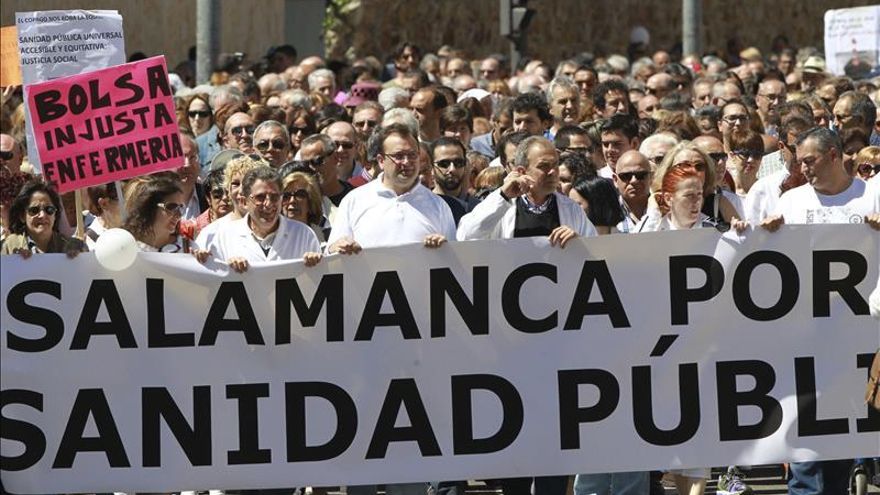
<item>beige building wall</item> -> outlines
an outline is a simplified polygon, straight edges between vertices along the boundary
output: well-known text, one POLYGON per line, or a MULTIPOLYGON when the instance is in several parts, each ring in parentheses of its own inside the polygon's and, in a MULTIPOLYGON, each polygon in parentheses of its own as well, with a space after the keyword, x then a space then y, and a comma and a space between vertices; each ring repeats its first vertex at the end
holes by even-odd
MULTIPOLYGON (((188 49, 196 44, 196 0, 3 0, 0 4, 0 22, 3 26, 14 25, 16 11, 59 10, 81 8, 118 10, 123 17, 126 49, 129 54, 140 50, 149 56, 164 54, 170 68, 186 59, 188 49)), ((284 43, 284 0, 251 0, 245 1, 221 0, 221 37, 220 52, 244 51, 250 60, 263 57, 268 47, 284 43)))
MULTIPOLYGON (((343 5, 339 21, 331 23, 336 31, 328 39, 328 54, 334 57, 376 55, 383 59, 400 40, 412 41, 427 49, 435 49, 445 43, 464 49, 473 57, 481 57, 493 52, 509 53, 509 43, 498 35, 498 0, 333 0, 335 5, 343 5)), ((645 25, 651 32, 651 48, 668 48, 680 38, 681 0, 530 0, 529 6, 538 10, 529 33, 529 53, 552 62, 585 50, 597 52, 624 52, 632 26, 645 25)), ((785 34, 796 45, 822 46, 823 14, 828 9, 871 4, 873 0, 703 0, 704 48, 723 50, 728 39, 738 35, 743 46, 755 45, 766 52, 775 34, 785 34)), ((187 49, 196 42, 196 1, 192 0, 3 0, 0 4, 0 20, 4 26, 13 24, 15 10, 67 9, 86 5, 90 8, 119 10, 123 14, 127 51, 144 51, 148 55, 165 54, 172 67, 186 57, 187 49)), ((296 2, 281 0, 220 0, 222 15, 221 52, 244 51, 253 59, 259 58, 270 45, 284 43, 285 19, 297 19, 296 2)))

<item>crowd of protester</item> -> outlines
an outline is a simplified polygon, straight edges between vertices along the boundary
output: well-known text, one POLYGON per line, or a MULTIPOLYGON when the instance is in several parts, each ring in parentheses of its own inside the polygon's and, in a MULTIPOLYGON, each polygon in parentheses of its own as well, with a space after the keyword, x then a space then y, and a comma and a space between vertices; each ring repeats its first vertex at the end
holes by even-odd
MULTIPOLYGON (((69 257, 92 248, 106 229, 124 228, 133 234, 141 251, 190 252, 201 262, 217 260, 242 273, 254 262, 301 258, 310 267, 329 254, 356 255, 363 249, 417 242, 438 250, 447 242, 540 236, 559 248, 579 237, 700 228, 744 231, 751 227, 774 231, 785 223, 863 223, 880 230, 880 118, 877 114, 880 79, 865 62, 848 65, 849 76, 830 75, 817 49, 791 47, 782 42, 768 56, 753 47, 727 56, 676 56, 638 46, 627 55, 584 55, 559 61, 525 59, 513 72, 500 54, 473 60, 466 51, 444 46, 429 54, 413 43, 401 43, 384 64, 372 56, 341 63, 312 56, 299 60, 292 45, 277 46, 252 64, 238 56, 223 57, 210 81, 196 86, 191 63, 180 63, 171 77, 186 162, 181 169, 87 189, 83 213, 36 177, 25 152, 23 104, 16 88, 5 88, 0 141, 2 254, 67 253, 69 257), (71 235, 81 213, 87 226, 82 240, 71 235)), ((841 493, 851 461, 791 463, 789 487, 792 494, 841 493)), ((647 472, 576 475, 575 495, 658 493, 657 476, 647 472)), ((495 480, 506 495, 564 495, 568 476, 495 480)), ((669 473, 680 495, 703 493, 710 469, 697 466, 669 473)), ((388 485, 389 494, 424 495, 427 491, 462 491, 463 481, 388 485)), ((719 483, 719 494, 748 493, 739 468, 731 465, 719 483)), ((376 486, 348 487, 348 494, 375 495, 376 486)))

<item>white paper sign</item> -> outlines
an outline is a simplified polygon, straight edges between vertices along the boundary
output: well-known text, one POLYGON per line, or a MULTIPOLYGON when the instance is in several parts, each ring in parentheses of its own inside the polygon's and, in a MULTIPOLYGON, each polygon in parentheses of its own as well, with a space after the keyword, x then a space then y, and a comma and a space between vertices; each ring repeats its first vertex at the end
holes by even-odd
MULTIPOLYGON (((51 11, 16 12, 23 85, 26 94, 28 85, 126 63, 122 18, 116 10, 56 10, 51 11)), ((40 163, 29 115, 27 115, 27 128, 28 159, 39 171, 40 163)))
POLYGON ((880 5, 867 6, 826 11, 824 18, 824 37, 826 68, 828 72, 837 75, 843 75, 847 73, 847 65, 850 71, 862 70, 866 74, 880 64, 880 5), (863 67, 856 70, 854 64, 863 67))

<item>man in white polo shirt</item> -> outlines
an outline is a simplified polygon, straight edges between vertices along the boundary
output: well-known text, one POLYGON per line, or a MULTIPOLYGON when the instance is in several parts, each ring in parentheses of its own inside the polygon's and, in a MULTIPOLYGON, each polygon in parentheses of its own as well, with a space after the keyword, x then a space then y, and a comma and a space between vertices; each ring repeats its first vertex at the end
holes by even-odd
POLYGON ((328 242, 328 253, 355 254, 363 248, 398 245, 418 242, 430 247, 438 247, 444 242, 455 237, 455 224, 451 211, 443 200, 419 183, 419 147, 417 139, 406 125, 392 124, 376 130, 381 149, 377 157, 382 172, 377 179, 350 192, 340 203, 328 242))

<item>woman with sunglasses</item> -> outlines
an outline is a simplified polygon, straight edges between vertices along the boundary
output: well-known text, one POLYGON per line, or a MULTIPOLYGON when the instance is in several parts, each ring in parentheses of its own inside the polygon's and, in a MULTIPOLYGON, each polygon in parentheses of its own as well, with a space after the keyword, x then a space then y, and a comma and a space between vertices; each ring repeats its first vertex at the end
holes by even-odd
POLYGON ((860 150, 854 157, 854 171, 856 176, 866 181, 880 182, 880 147, 876 146, 869 146, 860 150))
POLYGON ((185 114, 181 116, 178 121, 181 129, 188 131, 197 137, 209 131, 214 123, 214 116, 206 95, 200 94, 194 94, 185 100, 183 107, 185 114))
POLYGON ((178 227, 183 211, 183 194, 180 187, 170 178, 166 176, 152 177, 131 185, 137 189, 126 194, 127 199, 126 208, 126 218, 122 227, 130 232, 135 238, 140 251, 147 252, 178 252, 183 248, 175 243, 178 233, 178 227))
POLYGON ((314 119, 311 113, 306 108, 299 108, 294 110, 288 128, 290 136, 290 156, 296 156, 302 145, 303 140, 316 132, 314 119))
POLYGON ((87 250, 85 243, 75 238, 68 238, 60 233, 58 216, 62 214, 60 199, 56 191, 39 178, 31 180, 25 184, 12 202, 9 211, 9 227, 10 235, 4 240, 0 255, 18 254, 27 260, 32 254, 45 253, 65 253, 71 258, 87 250))
POLYGON ((329 227, 326 232, 321 227, 323 218, 322 197, 319 187, 313 176, 305 172, 295 171, 285 176, 282 182, 282 214, 287 218, 301 222, 309 226, 315 234, 319 242, 323 244, 329 234, 329 227))
POLYGON ((223 217, 232 211, 231 203, 227 192, 224 187, 224 172, 221 168, 210 172, 207 177, 203 185, 208 203, 208 208, 195 219, 195 230, 197 234, 206 226, 218 219, 223 217))

